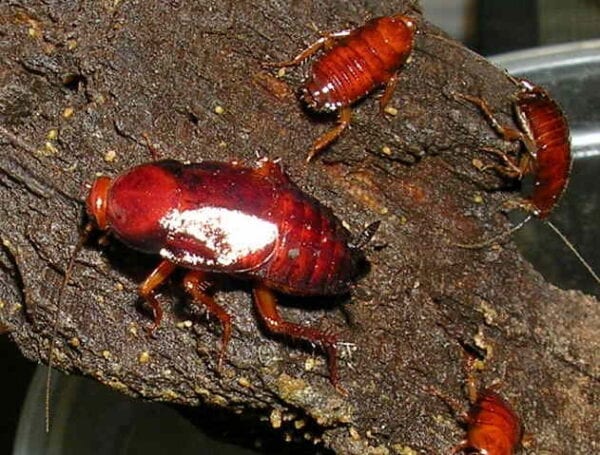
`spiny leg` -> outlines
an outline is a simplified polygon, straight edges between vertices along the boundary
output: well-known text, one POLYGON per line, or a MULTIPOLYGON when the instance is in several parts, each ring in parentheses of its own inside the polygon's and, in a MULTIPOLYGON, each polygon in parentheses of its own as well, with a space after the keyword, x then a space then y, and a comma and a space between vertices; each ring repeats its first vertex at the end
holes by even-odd
POLYGON ((339 385, 337 362, 337 349, 336 345, 337 339, 335 335, 323 332, 316 329, 288 322, 282 319, 278 312, 276 299, 272 291, 263 286, 258 286, 253 289, 254 300, 257 310, 268 330, 274 333, 286 335, 295 338, 299 338, 320 345, 327 354, 330 380, 334 387, 343 393, 345 392, 339 385))
POLYGON ((157 299, 154 294, 155 289, 159 287, 173 272, 176 268, 176 265, 164 259, 146 279, 140 286, 138 290, 139 295, 151 306, 153 317, 153 324, 147 329, 151 336, 160 325, 163 315, 163 311, 157 299))
POLYGON ((451 410, 460 422, 466 422, 468 415, 464 408, 463 404, 456 399, 444 393, 435 387, 433 386, 424 386, 423 388, 425 392, 429 394, 434 396, 444 402, 451 410))
POLYGON ((351 120, 351 108, 347 106, 340 109, 340 116, 338 120, 338 124, 333 128, 318 138, 309 151, 306 161, 309 162, 323 149, 336 140, 349 125, 351 120))
POLYGON ((486 119, 487 119, 491 126, 504 140, 511 141, 519 140, 525 142, 528 140, 522 132, 514 128, 503 126, 494 115, 487 101, 481 98, 470 95, 458 93, 453 93, 454 98, 458 100, 465 100, 473 104, 479 108, 486 119))
POLYGON ((222 344, 218 359, 217 366, 218 370, 221 370, 227 347, 231 338, 232 327, 231 316, 219 305, 215 302, 213 297, 205 293, 210 288, 211 284, 206 278, 206 273, 199 271, 189 271, 184 278, 184 289, 192 296, 194 303, 199 306, 203 306, 209 314, 215 317, 221 322, 223 331, 222 336, 222 344))
POLYGON ((329 49, 333 46, 336 39, 347 36, 351 32, 348 30, 326 34, 307 47, 291 60, 280 62, 265 62, 261 65, 264 67, 272 67, 279 68, 296 66, 316 53, 322 48, 329 49))
POLYGON ((493 169, 500 174, 506 176, 510 178, 522 179, 523 175, 523 168, 519 165, 515 164, 514 162, 507 154, 500 150, 494 148, 488 147, 482 147, 480 150, 496 155, 502 160, 504 164, 489 164, 478 167, 479 171, 485 171, 489 169, 493 169))
POLYGON ((146 146, 151 154, 152 158, 153 161, 157 161, 159 157, 159 152, 152 142, 151 141, 148 133, 144 132, 143 131, 142 136, 146 142, 146 146))
MULTIPOLYGON (((525 147, 527 153, 522 155, 518 164, 516 164, 504 154, 502 157, 502 152, 498 153, 507 163, 509 172, 504 172, 497 168, 503 174, 519 178, 526 174, 535 172, 535 160, 537 152, 537 147, 533 138, 521 131, 517 129, 501 125, 492 112, 490 106, 484 99, 466 94, 454 93, 454 98, 458 100, 465 100, 477 106, 493 128, 502 139, 509 141, 520 141, 525 147)), ((522 128, 526 131, 524 123, 523 115, 517 107, 517 115, 522 128)), ((491 151, 484 148, 485 151, 491 151)))

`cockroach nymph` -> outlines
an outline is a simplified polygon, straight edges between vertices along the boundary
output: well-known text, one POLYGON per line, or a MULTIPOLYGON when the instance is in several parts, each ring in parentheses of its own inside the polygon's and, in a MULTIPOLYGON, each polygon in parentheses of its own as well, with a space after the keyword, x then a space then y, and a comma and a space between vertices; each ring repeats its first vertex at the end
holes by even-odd
POLYGON ((499 156, 504 163, 484 166, 482 170, 492 168, 504 176, 520 179, 527 175, 533 175, 533 190, 531 195, 525 198, 509 200, 507 208, 521 208, 529 214, 525 219, 509 230, 487 240, 471 244, 457 244, 465 248, 483 248, 502 239, 513 233, 535 217, 547 223, 579 260, 596 282, 600 284, 600 278, 572 244, 548 218, 558 203, 567 186, 572 165, 569 128, 566 118, 558 104, 543 88, 524 79, 519 79, 509 76, 518 88, 513 104, 519 129, 503 126, 495 117, 489 105, 483 98, 462 94, 455 94, 456 98, 468 101, 478 107, 498 135, 508 141, 520 141, 524 147, 515 158, 496 149, 488 148, 482 149, 499 156))
POLYGON ((309 161, 323 149, 338 138, 351 122, 351 105, 378 87, 385 85, 385 91, 379 102, 382 112, 392 96, 397 83, 397 72, 407 61, 412 51, 416 26, 413 17, 398 15, 374 18, 360 27, 327 34, 310 45, 291 60, 277 63, 264 63, 268 67, 285 67, 296 66, 323 48, 323 54, 315 60, 301 89, 301 97, 308 107, 319 112, 340 112, 338 125, 318 138, 309 151, 307 161, 309 161))

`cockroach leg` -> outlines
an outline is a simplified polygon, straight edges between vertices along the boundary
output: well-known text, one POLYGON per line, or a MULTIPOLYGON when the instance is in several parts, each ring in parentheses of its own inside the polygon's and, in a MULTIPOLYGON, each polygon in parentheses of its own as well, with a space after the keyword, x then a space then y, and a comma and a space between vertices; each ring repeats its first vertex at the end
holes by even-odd
POLYGON ((215 302, 214 298, 205 292, 211 287, 211 283, 206 278, 206 274, 201 271, 190 271, 185 276, 183 282, 185 290, 192 296, 194 303, 205 308, 210 315, 216 317, 220 322, 222 326, 222 343, 216 368, 220 371, 222 367, 228 345, 231 338, 232 328, 231 316, 219 305, 215 302))
POLYGON ((523 133, 516 129, 503 126, 497 119, 493 113, 487 101, 482 98, 466 94, 458 93, 454 92, 453 95, 454 99, 468 101, 478 107, 490 124, 493 129, 503 138, 508 141, 523 140, 523 133))
POLYGON ((153 161, 157 161, 159 157, 159 153, 157 149, 151 141, 148 133, 144 132, 143 131, 142 136, 146 142, 146 146, 150 152, 152 157, 153 161))
POLYGON ((146 279, 140 286, 138 292, 141 297, 150 305, 153 315, 153 324, 147 329, 150 335, 153 335, 160 325, 163 315, 163 311, 159 302, 154 294, 155 289, 159 287, 173 272, 176 268, 176 265, 166 260, 163 260, 146 279))
POLYGON ((442 392, 436 388, 432 386, 424 386, 424 391, 429 394, 443 401, 454 414, 459 421, 466 424, 467 417, 467 413, 462 403, 456 399, 442 392))
POLYGON ((398 75, 396 72, 387 82, 384 92, 379 101, 379 106, 380 114, 383 115, 385 114, 385 109, 392 97, 397 86, 398 82, 398 75))
MULTIPOLYGON (((463 100, 467 101, 478 107, 486 119, 497 134, 507 141, 521 141, 532 158, 535 158, 537 151, 536 145, 530 137, 517 129, 505 126, 503 126, 493 113, 491 108, 485 99, 470 95, 458 93, 454 92, 453 97, 458 101, 463 100)), ((517 113, 519 118, 521 117, 518 111, 517 113)))
POLYGON ((309 58, 323 48, 327 50, 332 48, 335 43, 335 40, 349 35, 351 30, 343 30, 343 31, 325 34, 303 50, 291 60, 280 62, 264 62, 261 66, 269 68, 279 68, 296 66, 300 64, 305 60, 309 58))
POLYGON ((335 335, 327 333, 308 327, 288 322, 282 319, 277 309, 277 305, 276 298, 272 291, 263 286, 259 285, 253 289, 254 299, 258 313, 269 331, 278 334, 286 335, 292 338, 299 338, 320 345, 326 353, 328 358, 328 365, 330 376, 330 381, 337 390, 345 394, 345 390, 339 385, 338 369, 337 364, 337 349, 336 345, 337 339, 335 335))
POLYGON ((338 124, 333 128, 318 138, 309 151, 306 161, 310 162, 321 150, 325 148, 331 143, 336 140, 349 125, 351 120, 351 108, 347 106, 340 109, 340 114, 338 124))
POLYGON ((500 150, 494 148, 488 147, 482 147, 480 150, 496 155, 502 160, 504 164, 490 164, 484 165, 478 168, 481 171, 485 171, 489 169, 493 169, 500 174, 510 178, 522 179, 523 175, 523 169, 521 165, 517 165, 506 153, 500 150))

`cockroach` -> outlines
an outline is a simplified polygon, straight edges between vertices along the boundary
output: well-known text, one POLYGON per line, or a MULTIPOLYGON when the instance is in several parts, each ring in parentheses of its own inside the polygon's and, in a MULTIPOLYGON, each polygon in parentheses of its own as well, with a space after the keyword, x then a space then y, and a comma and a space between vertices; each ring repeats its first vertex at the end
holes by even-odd
POLYGON ((319 112, 331 112, 340 111, 338 125, 318 138, 309 150, 307 161, 309 161, 323 149, 338 138, 351 122, 351 105, 377 88, 385 84, 385 91, 380 100, 380 108, 382 113, 392 96, 398 81, 397 74, 399 70, 407 61, 412 51, 416 26, 414 18, 404 15, 395 15, 375 18, 360 27, 327 34, 310 45, 291 60, 277 63, 264 63, 268 67, 285 67, 296 66, 322 49, 326 50, 313 64, 300 92, 301 98, 310 109, 319 112))
POLYGON ((456 98, 465 100, 477 106, 499 136, 508 141, 520 141, 525 149, 516 158, 495 149, 485 148, 483 150, 497 154, 505 164, 488 165, 481 169, 493 168, 501 174, 513 178, 521 179, 525 175, 533 175, 533 191, 529 197, 509 201, 506 208, 521 208, 529 214, 525 219, 507 231, 490 239, 472 244, 457 244, 465 248, 483 248, 512 234, 535 217, 545 222, 557 234, 580 261, 599 285, 600 278, 571 243, 548 218, 558 203, 567 186, 572 165, 569 127, 565 116, 559 106, 543 88, 526 80, 508 76, 518 87, 513 105, 519 129, 503 126, 495 117, 489 105, 483 98, 462 94, 455 94, 456 98))
POLYGON ((467 427, 467 433, 465 439, 451 449, 451 454, 461 453, 476 455, 510 455, 514 454, 522 439, 522 431, 519 417, 508 402, 492 389, 488 388, 481 391, 463 419, 467 427))
POLYGON ((455 399, 446 395, 432 387, 425 387, 425 391, 434 395, 443 400, 454 412, 458 416, 458 420, 466 426, 466 436, 461 442, 452 447, 450 454, 462 453, 469 455, 512 455, 521 444, 523 437, 522 425, 519 417, 510 404, 496 391, 500 385, 495 384, 478 392, 473 372, 476 358, 469 356, 467 361, 468 377, 466 382, 468 397, 471 404, 468 411, 464 411, 462 405, 455 399))
MULTIPOLYGON (((287 321, 279 315, 275 292, 299 296, 327 296, 347 294, 364 258, 363 249, 378 229, 380 221, 372 222, 354 240, 329 208, 300 190, 274 161, 261 158, 254 167, 244 167, 238 163, 206 162, 187 164, 172 160, 155 161, 132 168, 115 178, 99 177, 93 182, 86 201, 86 210, 90 219, 81 233, 68 263, 58 296, 57 313, 74 266, 76 255, 94 229, 110 233, 129 247, 144 252, 161 256, 162 260, 139 287, 139 294, 151 307, 154 321, 148 332, 153 333, 160 325, 164 313, 154 293, 178 267, 188 270, 183 279, 184 287, 195 303, 221 322, 222 328, 221 347, 216 368, 221 369, 232 330, 231 317, 207 292, 211 286, 210 275, 222 274, 252 281, 254 301, 259 315, 268 331, 320 345, 327 355, 330 381, 339 392, 346 393, 339 383, 337 360, 337 335, 287 321)), ((50 344, 46 390, 46 433, 50 424, 50 387, 54 342, 57 332, 59 318, 57 314, 50 344)), ((144 135, 152 155, 156 158, 156 151, 144 135)))
POLYGON ((468 95, 456 95, 478 106, 496 132, 504 139, 510 141, 521 141, 527 152, 522 154, 518 162, 504 154, 493 149, 485 149, 500 154, 506 165, 491 166, 506 176, 521 178, 527 174, 534 174, 534 188, 530 197, 513 202, 518 206, 544 221, 551 213, 566 189, 572 164, 569 129, 565 116, 558 105, 544 89, 524 79, 514 79, 519 88, 513 105, 520 130, 502 125, 494 116, 487 102, 481 98, 468 95))
POLYGON ((217 366, 221 367, 231 335, 232 326, 231 317, 207 292, 211 285, 210 275, 222 274, 252 281, 255 308, 268 331, 320 345, 327 355, 331 383, 340 390, 337 362, 336 335, 286 321, 279 315, 275 292, 300 296, 346 295, 364 257, 362 249, 378 227, 378 221, 372 224, 353 242, 349 233, 329 209, 300 190, 287 176, 278 163, 263 158, 253 167, 245 167, 236 162, 228 163, 206 161, 193 164, 185 164, 172 160, 154 161, 131 168, 114 179, 102 176, 94 181, 86 201, 87 212, 91 220, 86 227, 87 232, 93 227, 111 234, 127 246, 146 253, 159 255, 163 260, 139 287, 139 294, 150 306, 153 316, 152 333, 160 326, 163 312, 154 292, 179 267, 187 270, 183 280, 184 287, 194 302, 220 321, 222 328, 221 346, 217 366))

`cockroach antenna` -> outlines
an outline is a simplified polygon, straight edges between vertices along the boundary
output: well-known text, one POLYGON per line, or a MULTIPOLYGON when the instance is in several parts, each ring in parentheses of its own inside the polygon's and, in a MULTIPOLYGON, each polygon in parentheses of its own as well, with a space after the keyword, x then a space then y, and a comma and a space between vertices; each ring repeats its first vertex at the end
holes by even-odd
POLYGON ((463 243, 453 243, 453 245, 465 249, 481 249, 492 245, 492 244, 507 240, 511 235, 523 227, 533 217, 532 213, 523 220, 516 225, 499 234, 488 239, 484 240, 480 242, 467 244, 463 243))
POLYGON ((546 223, 557 235, 571 251, 580 262, 594 279, 599 286, 600 284, 600 278, 590 265, 582 256, 575 247, 559 229, 554 224, 547 220, 546 219, 546 223))
MULTIPOLYGON (((455 246, 466 249, 481 249, 489 246, 495 243, 499 243, 506 240, 514 233, 519 230, 533 218, 534 214, 529 214, 527 217, 514 226, 498 235, 486 240, 479 242, 470 244, 454 243, 455 246)), ((598 285, 600 285, 600 278, 599 276, 576 248, 572 242, 559 230, 557 226, 548 220, 542 220, 544 224, 548 225, 557 235, 580 262, 588 272, 598 285)))
POLYGON ((79 235, 77 243, 69 259, 59 291, 55 311, 56 315, 54 321, 49 345, 49 349, 47 358, 48 362, 48 366, 46 380, 45 407, 45 430, 48 434, 50 430, 50 407, 51 395, 50 391, 51 381, 52 365, 54 357, 54 347, 57 335, 60 318, 61 306, 65 291, 73 270, 76 258, 79 252, 87 240, 91 231, 93 230, 93 223, 87 223, 79 235))

